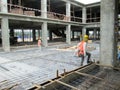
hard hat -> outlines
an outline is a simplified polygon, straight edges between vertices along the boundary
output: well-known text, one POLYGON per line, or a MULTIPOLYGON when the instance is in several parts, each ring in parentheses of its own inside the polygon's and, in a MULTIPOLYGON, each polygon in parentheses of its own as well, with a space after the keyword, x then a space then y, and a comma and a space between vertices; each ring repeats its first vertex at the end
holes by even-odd
POLYGON ((84 35, 84 38, 88 38, 88 35, 84 35))
POLYGON ((88 35, 84 35, 83 39, 84 41, 88 41, 88 35))

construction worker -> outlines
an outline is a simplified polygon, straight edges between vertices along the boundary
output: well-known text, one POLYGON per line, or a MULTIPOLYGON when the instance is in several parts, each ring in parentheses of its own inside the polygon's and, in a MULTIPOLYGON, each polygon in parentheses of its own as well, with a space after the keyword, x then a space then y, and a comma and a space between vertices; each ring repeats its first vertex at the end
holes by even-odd
POLYGON ((42 43, 40 37, 38 37, 38 46, 40 49, 41 51, 41 45, 42 43))
POLYGON ((91 62, 90 61, 90 58, 91 54, 87 52, 87 47, 88 35, 84 35, 83 38, 83 39, 78 45, 78 56, 82 58, 81 65, 82 67, 84 60, 84 59, 87 55, 88 56, 87 59, 87 63, 91 62))

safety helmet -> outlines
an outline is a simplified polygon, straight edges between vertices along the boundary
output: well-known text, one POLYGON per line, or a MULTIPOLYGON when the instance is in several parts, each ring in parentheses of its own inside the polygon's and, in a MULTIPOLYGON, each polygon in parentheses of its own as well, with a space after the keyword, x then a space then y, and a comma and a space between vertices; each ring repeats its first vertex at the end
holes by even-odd
POLYGON ((83 38, 84 41, 88 41, 88 35, 84 35, 83 38))

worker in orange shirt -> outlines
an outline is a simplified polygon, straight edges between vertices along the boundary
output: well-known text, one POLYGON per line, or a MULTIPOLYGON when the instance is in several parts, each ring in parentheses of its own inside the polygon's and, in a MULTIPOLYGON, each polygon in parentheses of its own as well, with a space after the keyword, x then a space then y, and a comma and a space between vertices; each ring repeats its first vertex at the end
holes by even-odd
POLYGON ((39 36, 38 41, 38 46, 40 49, 41 50, 42 41, 41 40, 39 36))
POLYGON ((84 35, 83 40, 79 43, 78 48, 78 56, 81 57, 82 57, 81 66, 83 65, 84 59, 87 55, 88 56, 87 61, 88 64, 90 61, 91 54, 88 52, 87 51, 87 47, 88 35, 84 35))

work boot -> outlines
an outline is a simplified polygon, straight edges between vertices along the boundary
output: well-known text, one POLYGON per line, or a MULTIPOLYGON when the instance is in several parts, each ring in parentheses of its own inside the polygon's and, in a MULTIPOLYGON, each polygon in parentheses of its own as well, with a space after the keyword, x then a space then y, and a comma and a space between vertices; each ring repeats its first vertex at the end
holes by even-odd
POLYGON ((83 63, 81 63, 81 66, 83 66, 83 63))
POLYGON ((87 64, 91 63, 93 62, 89 60, 88 59, 87 64))

